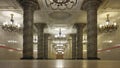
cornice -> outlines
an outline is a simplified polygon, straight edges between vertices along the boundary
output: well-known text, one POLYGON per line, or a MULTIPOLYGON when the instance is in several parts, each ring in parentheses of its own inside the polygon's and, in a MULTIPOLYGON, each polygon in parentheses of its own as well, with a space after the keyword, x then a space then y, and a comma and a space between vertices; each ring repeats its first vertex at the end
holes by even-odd
POLYGON ((36 10, 40 9, 39 4, 37 0, 17 0, 18 2, 22 7, 22 8, 26 8, 31 7, 35 10, 36 10))
POLYGON ((100 5, 102 1, 100 0, 85 0, 82 5, 81 9, 84 10, 85 10, 98 9, 98 8, 100 5))

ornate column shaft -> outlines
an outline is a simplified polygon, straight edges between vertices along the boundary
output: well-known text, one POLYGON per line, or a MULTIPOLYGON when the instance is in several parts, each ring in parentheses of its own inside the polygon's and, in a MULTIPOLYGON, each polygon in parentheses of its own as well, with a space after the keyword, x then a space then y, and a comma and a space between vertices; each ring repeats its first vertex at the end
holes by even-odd
POLYGON ((47 34, 44 34, 44 58, 47 59, 48 59, 48 40, 49 34, 45 33, 47 34))
POLYGON ((77 53, 76 58, 79 59, 83 59, 83 42, 82 44, 83 38, 83 27, 86 25, 82 23, 76 23, 75 26, 77 30, 76 36, 77 38, 77 53))
POLYGON ((76 59, 76 34, 72 34, 70 35, 72 39, 72 59, 76 59))
POLYGON ((38 57, 36 58, 40 59, 44 59, 44 28, 46 24, 44 23, 36 23, 35 26, 37 27, 38 31, 38 55, 37 53, 38 57))
POLYGON ((38 10, 38 5, 37 1, 34 1, 30 0, 32 1, 28 0, 18 0, 18 1, 22 7, 23 9, 23 14, 24 12, 23 17, 24 21, 23 22, 24 27, 23 30, 23 55, 22 59, 33 59, 33 18, 34 12, 37 8, 38 10))
POLYGON ((90 0, 86 1, 83 5, 83 10, 84 8, 87 12, 87 22, 88 20, 87 25, 87 42, 88 40, 87 47, 87 58, 90 59, 98 59, 97 54, 97 10, 100 3, 100 1, 98 0, 90 0))

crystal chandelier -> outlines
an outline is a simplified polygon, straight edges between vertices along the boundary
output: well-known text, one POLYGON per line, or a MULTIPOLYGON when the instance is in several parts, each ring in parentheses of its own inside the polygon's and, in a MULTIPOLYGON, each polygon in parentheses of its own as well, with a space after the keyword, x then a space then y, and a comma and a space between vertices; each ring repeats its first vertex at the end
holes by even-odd
POLYGON ((2 28, 4 31, 13 32, 17 32, 21 30, 20 24, 14 23, 13 15, 14 16, 12 13, 11 16, 10 22, 4 22, 2 26, 2 28))
POLYGON ((109 14, 105 15, 107 16, 106 22, 104 24, 100 24, 99 27, 99 31, 102 32, 112 32, 117 30, 118 28, 118 27, 117 23, 110 22, 109 18, 109 14))
POLYGON ((59 32, 56 36, 55 34, 55 38, 65 38, 66 36, 64 33, 63 35, 61 29, 59 29, 59 32))
POLYGON ((65 48, 66 50, 67 45, 66 45, 68 41, 66 39, 66 35, 64 33, 63 35, 60 27, 59 32, 59 33, 55 35, 55 39, 54 37, 53 42, 54 46, 52 47, 54 47, 57 54, 64 54, 65 48))
POLYGON ((47 6, 50 7, 55 10, 60 9, 60 10, 63 9, 70 9, 74 6, 76 5, 77 1, 78 0, 45 0, 47 6))
POLYGON ((53 43, 58 44, 66 44, 67 42, 66 35, 64 33, 63 35, 60 27, 59 32, 59 33, 54 36, 53 43))

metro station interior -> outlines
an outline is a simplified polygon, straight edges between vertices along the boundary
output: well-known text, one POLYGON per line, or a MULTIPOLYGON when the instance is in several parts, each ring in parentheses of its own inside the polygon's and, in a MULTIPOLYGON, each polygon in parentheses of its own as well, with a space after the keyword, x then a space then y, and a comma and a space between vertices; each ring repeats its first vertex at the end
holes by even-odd
POLYGON ((38 67, 47 68, 72 68, 75 66, 76 68, 80 67, 79 64, 84 68, 93 68, 95 64, 97 66, 94 68, 103 68, 105 67, 112 68, 115 66, 118 68, 120 67, 119 62, 120 64, 120 33, 120 4, 119 6, 120 0, 0 0, 0 65, 4 68, 9 68, 5 65, 7 64, 11 66, 13 64, 17 64, 12 68, 18 68, 22 66, 22 68, 26 68, 28 66, 24 64, 32 64, 27 68, 40 68, 38 67), (112 64, 114 65, 107 66, 107 64, 112 64), (43 66, 42 63, 47 63, 47 65, 43 64, 43 66), (23 65, 19 65, 20 62, 23 65), (65 66, 66 63, 69 66, 65 66), (58 65, 59 66, 55 66, 53 65, 58 65), (17 62, 19 63, 14 63, 17 62), (29 63, 24 63, 27 62, 29 63), (88 65, 90 64, 91 66, 88 65))

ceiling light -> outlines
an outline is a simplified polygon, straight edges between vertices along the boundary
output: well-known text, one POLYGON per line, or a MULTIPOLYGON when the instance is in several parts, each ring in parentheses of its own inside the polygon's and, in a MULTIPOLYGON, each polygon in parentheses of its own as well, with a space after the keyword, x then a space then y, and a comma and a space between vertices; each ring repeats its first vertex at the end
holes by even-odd
POLYGON ((66 35, 61 35, 57 34, 56 36, 55 34, 55 38, 60 37, 66 37, 66 35))
POLYGON ((83 44, 86 44, 87 42, 87 40, 83 40, 83 44))
POLYGON ((34 51, 35 52, 37 52, 36 48, 34 51))
POLYGON ((38 37, 39 36, 35 35, 33 37, 33 43, 38 43, 38 37))
POLYGON ((61 53, 64 54, 64 52, 61 53))
POLYGON ((66 44, 67 42, 67 40, 62 40, 64 41, 60 40, 54 40, 53 43, 60 44, 66 44))
POLYGON ((82 50, 85 52, 87 52, 87 50, 82 50))
POLYGON ((11 14, 11 18, 9 22, 3 22, 2 27, 2 28, 4 31, 13 32, 18 32, 22 29, 21 28, 20 24, 14 22, 13 16, 15 15, 11 14))
POLYGON ((62 44, 57 44, 57 46, 65 46, 62 44))
POLYGON ((18 41, 14 40, 9 40, 6 42, 11 43, 18 43, 18 41))
POLYGON ((111 43, 114 41, 110 40, 107 42, 111 43))
POLYGON ((110 22, 109 18, 109 14, 107 14, 107 18, 105 23, 99 25, 99 31, 102 32, 112 32, 117 30, 118 28, 118 24, 114 22, 115 23, 111 22, 110 22))
POLYGON ((106 40, 102 42, 106 43, 112 43, 114 41, 110 40, 106 40))
POLYGON ((62 28, 59 28, 59 33, 55 35, 55 38, 59 38, 57 37, 61 38, 65 38, 67 36, 64 34, 62 34, 62 28))
MULTIPOLYGON (((62 30, 63 29, 59 28, 59 32, 56 36, 55 34, 55 38, 53 39, 53 43, 56 45, 54 47, 57 52, 62 52, 66 46, 66 44, 68 41, 66 39, 66 35, 62 34, 62 30)), ((60 53, 63 54, 65 53, 60 53)), ((57 28, 56 30, 58 30, 57 28)))
POLYGON ((56 49, 57 51, 61 51, 65 49, 56 49))
POLYGON ((64 52, 62 51, 57 51, 56 54, 64 54, 64 52))

